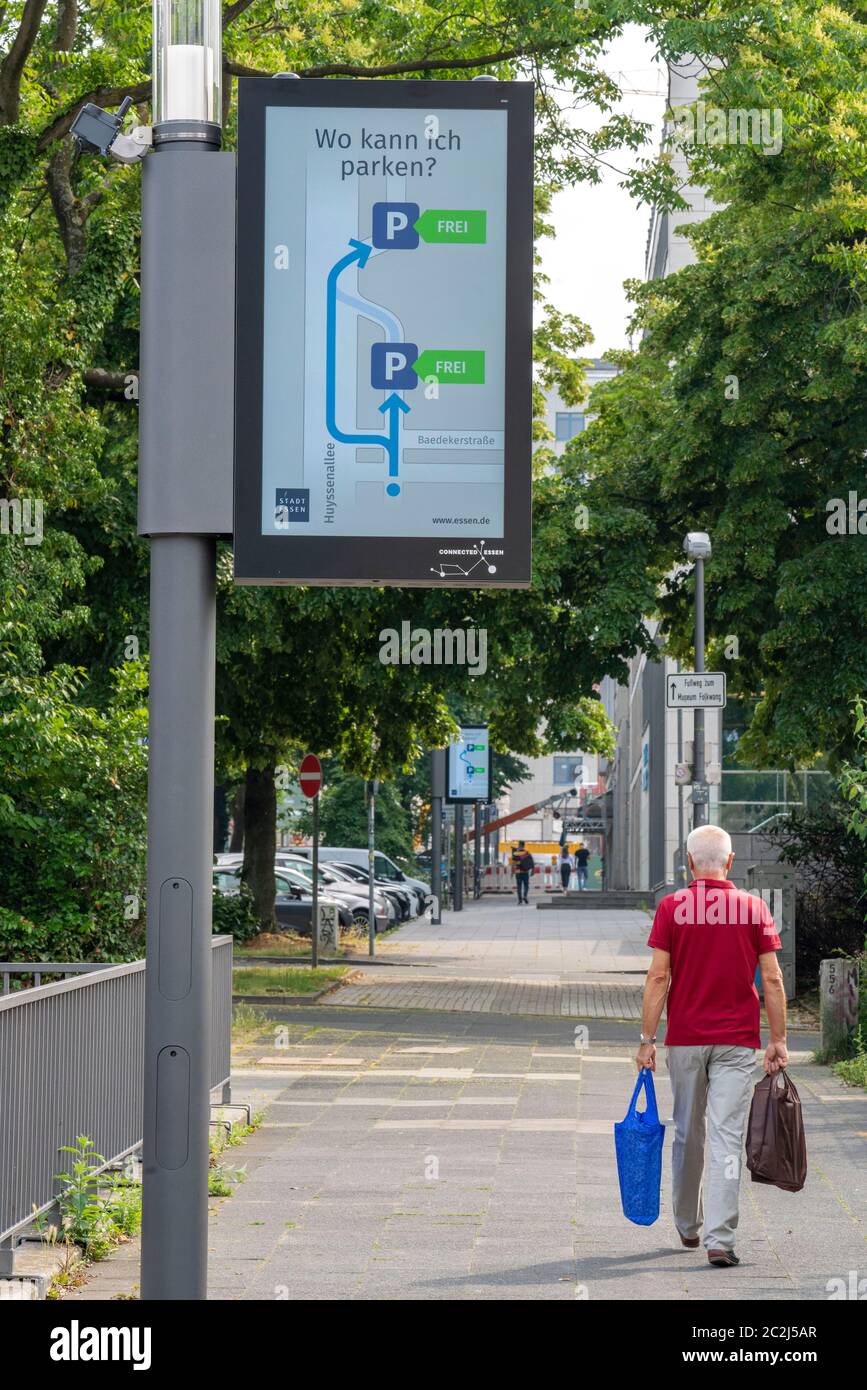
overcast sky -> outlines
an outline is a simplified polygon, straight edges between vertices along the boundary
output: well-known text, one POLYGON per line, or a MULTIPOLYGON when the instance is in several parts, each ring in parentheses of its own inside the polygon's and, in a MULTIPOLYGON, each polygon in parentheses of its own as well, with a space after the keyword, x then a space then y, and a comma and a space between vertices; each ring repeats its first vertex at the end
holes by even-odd
MULTIPOLYGON (((630 277, 643 278, 645 245, 650 217, 649 207, 637 205, 620 184, 623 174, 604 167, 602 181, 597 187, 583 182, 556 195, 553 205, 553 221, 557 236, 541 240, 542 267, 549 277, 548 296, 559 309, 575 313, 592 327, 595 342, 586 349, 588 355, 602 356, 607 349, 627 346, 628 304, 621 285, 630 277)), ((628 152, 613 156, 611 162, 623 171, 638 158, 654 154, 659 146, 666 93, 666 68, 654 60, 654 51, 639 26, 630 26, 621 38, 613 43, 603 65, 625 91, 621 109, 653 125, 653 138, 637 157, 628 152)), ((586 126, 591 123, 587 112, 580 117, 586 126)))

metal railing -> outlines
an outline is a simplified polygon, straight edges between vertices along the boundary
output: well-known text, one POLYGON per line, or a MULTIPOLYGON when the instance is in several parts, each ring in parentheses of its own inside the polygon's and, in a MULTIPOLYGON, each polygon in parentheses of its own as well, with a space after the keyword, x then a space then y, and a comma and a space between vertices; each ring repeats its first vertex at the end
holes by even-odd
MULTIPOLYGON (((110 1167, 140 1148, 142 1136, 145 961, 87 969, 78 965, 38 962, 39 974, 66 973, 70 978, 0 996, 0 1277, 11 1276, 16 1238, 39 1215, 53 1207, 56 1196, 55 1175, 65 1167, 60 1149, 86 1134, 110 1167)), ((229 1100, 232 990, 232 937, 213 937, 210 1078, 211 1090, 221 1088, 223 1101, 229 1100)), ((35 964, 0 963, 0 974, 35 973, 35 964)))
POLYGON ((11 981, 13 976, 25 977, 32 976, 34 987, 42 986, 44 976, 53 975, 70 976, 112 968, 110 963, 79 962, 74 963, 64 962, 40 962, 27 963, 11 962, 0 962, 0 979, 2 979, 2 996, 11 994, 11 981))

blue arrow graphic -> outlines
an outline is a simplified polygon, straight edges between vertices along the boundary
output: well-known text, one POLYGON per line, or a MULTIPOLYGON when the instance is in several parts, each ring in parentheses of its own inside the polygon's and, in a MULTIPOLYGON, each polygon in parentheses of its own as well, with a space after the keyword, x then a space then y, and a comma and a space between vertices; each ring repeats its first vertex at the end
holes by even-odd
MULTIPOLYGON (((371 245, 351 238, 349 244, 353 249, 332 266, 327 278, 326 332, 326 428, 337 442, 375 445, 386 449, 389 461, 389 477, 396 477, 398 473, 399 451, 400 411, 408 412, 410 408, 394 393, 380 408, 383 412, 390 411, 389 434, 350 434, 339 429, 336 422, 336 344, 337 284, 342 271, 356 262, 363 269, 372 251, 371 245)), ((397 483, 389 483, 386 490, 390 496, 397 496, 401 490, 397 483)))
MULTIPOLYGON (((389 476, 396 477, 398 473, 400 418, 401 412, 408 413, 410 408, 401 397, 393 392, 379 407, 380 412, 389 414, 389 436, 388 440, 389 476)), ((387 493, 393 496, 398 494, 400 490, 398 483, 389 483, 386 489, 387 493)))

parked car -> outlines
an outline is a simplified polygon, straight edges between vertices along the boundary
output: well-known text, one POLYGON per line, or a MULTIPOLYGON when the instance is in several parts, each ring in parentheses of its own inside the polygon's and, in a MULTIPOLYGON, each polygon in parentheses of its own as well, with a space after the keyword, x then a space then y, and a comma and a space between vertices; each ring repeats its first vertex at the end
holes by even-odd
MULTIPOLYGON (((275 901, 275 914, 278 926, 285 930, 292 930, 301 935, 311 935, 312 911, 312 893, 309 888, 293 882, 287 875, 275 873, 276 896, 275 901)), ((229 895, 239 893, 241 867, 222 864, 214 867, 213 880, 215 891, 229 895)), ((361 925, 355 918, 351 908, 344 902, 325 894, 319 894, 319 902, 336 906, 341 930, 361 925)), ((363 925, 367 925, 367 914, 365 910, 363 925)))
MULTIPOLYGON (((325 869, 320 869, 319 874, 320 891, 339 901, 344 902, 351 912, 356 926, 366 928, 368 923, 369 897, 366 889, 352 881, 343 879, 325 869)), ((277 873, 286 875, 298 886, 310 891, 312 887, 312 864, 308 861, 278 851, 275 867, 277 873)), ((374 893, 374 906, 377 931, 385 929, 398 915, 395 905, 381 893, 374 893)))
MULTIPOLYGON (((429 885, 421 880, 407 876, 394 862, 390 857, 377 850, 374 855, 374 869, 375 881, 387 882, 391 886, 406 888, 414 891, 420 904, 418 911, 422 912, 431 898, 429 885)), ((319 848, 320 862, 333 860, 343 864, 355 865, 367 871, 368 867, 368 850, 355 847, 334 847, 328 846, 319 848)), ((302 847, 296 852, 309 859, 311 852, 308 848, 302 847)))
MULTIPOLYGON (((399 886, 374 878, 375 889, 399 904, 401 920, 406 920, 419 916, 419 902, 417 893, 408 886, 399 886)), ((343 875, 351 881, 363 885, 366 892, 369 881, 368 870, 357 865, 328 860, 327 865, 328 870, 343 875)))

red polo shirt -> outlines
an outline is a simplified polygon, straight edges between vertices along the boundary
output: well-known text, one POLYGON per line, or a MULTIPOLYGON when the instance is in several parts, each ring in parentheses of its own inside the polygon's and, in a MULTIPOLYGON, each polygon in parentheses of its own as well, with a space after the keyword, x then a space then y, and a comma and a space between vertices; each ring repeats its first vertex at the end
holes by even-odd
POLYGON ((725 1044, 758 1048, 761 1044, 759 996, 755 987, 755 975, 759 956, 782 946, 771 912, 763 899, 740 890, 727 880, 696 879, 688 886, 660 900, 647 944, 671 955, 671 981, 667 1003, 666 1046, 725 1044))

